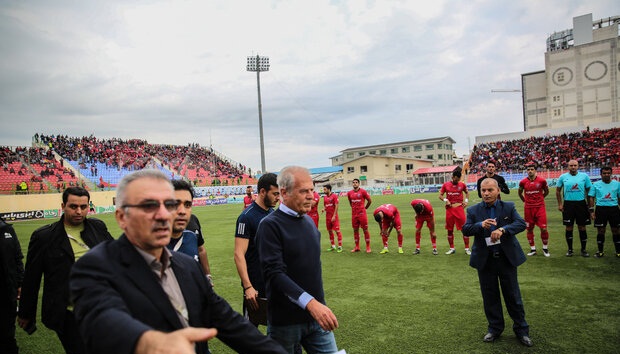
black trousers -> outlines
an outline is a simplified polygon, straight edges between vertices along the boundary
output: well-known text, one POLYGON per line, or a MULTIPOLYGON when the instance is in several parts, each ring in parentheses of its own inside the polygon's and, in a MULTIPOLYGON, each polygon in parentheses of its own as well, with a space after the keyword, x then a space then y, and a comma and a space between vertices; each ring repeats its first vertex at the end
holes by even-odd
POLYGON ((488 322, 488 332, 496 334, 501 334, 505 327, 501 298, 502 294, 508 313, 514 322, 513 326, 513 330, 517 336, 522 336, 529 335, 529 326, 525 319, 525 313, 517 277, 517 268, 512 265, 506 258, 502 252, 489 254, 486 266, 478 272, 483 301, 484 309, 488 322))
POLYGON ((62 330, 56 330, 57 335, 66 353, 67 354, 83 354, 86 352, 85 347, 78 329, 77 323, 75 319, 74 315, 72 311, 67 310, 65 313, 64 325, 62 330))
POLYGON ((16 300, 10 298, 9 292, 3 284, 0 287, 0 354, 18 354, 18 346, 15 338, 16 324, 16 300))

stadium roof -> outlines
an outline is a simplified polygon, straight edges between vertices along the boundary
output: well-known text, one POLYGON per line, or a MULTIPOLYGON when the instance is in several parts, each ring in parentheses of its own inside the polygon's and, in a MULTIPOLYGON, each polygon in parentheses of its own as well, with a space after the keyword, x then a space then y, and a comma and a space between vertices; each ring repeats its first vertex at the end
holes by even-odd
POLYGON ((411 173, 415 175, 422 174, 445 173, 450 173, 454 171, 454 170, 460 166, 457 165, 454 165, 450 166, 433 167, 429 168, 420 168, 411 173))

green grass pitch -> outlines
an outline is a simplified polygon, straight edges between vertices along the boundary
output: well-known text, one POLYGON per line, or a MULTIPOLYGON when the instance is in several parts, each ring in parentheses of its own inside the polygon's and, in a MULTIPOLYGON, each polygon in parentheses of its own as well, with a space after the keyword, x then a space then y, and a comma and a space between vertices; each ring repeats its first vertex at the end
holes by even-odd
MULTIPOLYGON (((442 254, 449 248, 444 227, 445 213, 436 193, 423 195, 404 195, 374 196, 369 216, 373 254, 349 253, 353 245, 350 209, 345 197, 340 198, 340 215, 345 251, 341 254, 322 252, 323 274, 327 303, 337 316, 341 327, 334 331, 338 345, 350 354, 361 353, 617 353, 620 342, 620 258, 615 258, 611 235, 608 229, 604 258, 565 257, 566 247, 563 228, 553 192, 547 199, 551 257, 535 256, 519 267, 519 278, 531 337, 535 344, 531 349, 519 344, 511 330, 512 321, 505 312, 507 327, 502 337, 493 344, 481 342, 487 328, 476 271, 468 265, 468 256, 464 253, 461 235, 458 231, 455 238, 457 254, 449 256, 442 254), (403 226, 405 254, 398 254, 395 231, 390 238, 390 253, 382 255, 379 228, 370 215, 373 209, 383 203, 392 203, 400 209, 403 226), (413 198, 428 198, 435 207, 439 256, 432 256, 428 229, 423 229, 421 255, 411 255, 415 247, 413 211, 409 204, 413 198)), ((214 278, 216 292, 240 312, 242 293, 233 259, 235 221, 243 206, 238 204, 194 208, 206 234, 206 245, 214 278)), ((18 328, 17 339, 23 353, 63 353, 61 345, 53 332, 38 323, 39 330, 30 337, 18 328)), ((50 221, 17 222, 15 226, 25 255, 32 230, 50 221)), ((98 216, 107 223, 111 233, 116 237, 121 234, 112 214, 98 216)), ((588 226, 588 250, 592 255, 596 249, 596 230, 588 226)), ((213 353, 232 353, 231 349, 214 339, 210 345, 213 353)), ((322 235, 321 246, 324 251, 330 243, 321 214, 320 227, 322 235)), ((518 236, 525 251, 529 249, 524 231, 518 236)), ((504 200, 517 200, 517 193, 514 189, 504 200)), ((540 233, 536 230, 536 244, 541 249, 540 233)), ((522 215, 522 203, 518 199, 516 208, 522 215)), ((473 203, 478 202, 474 192, 469 194, 473 203)), ((575 232, 577 250, 578 238, 575 232)))

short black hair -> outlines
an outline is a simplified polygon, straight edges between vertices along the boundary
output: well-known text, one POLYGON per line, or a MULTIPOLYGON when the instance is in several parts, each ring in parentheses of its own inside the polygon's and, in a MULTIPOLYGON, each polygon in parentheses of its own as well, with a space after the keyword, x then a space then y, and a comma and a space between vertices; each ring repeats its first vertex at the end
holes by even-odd
POLYGON ((374 217, 375 221, 379 222, 380 223, 382 219, 382 212, 378 212, 380 213, 374 214, 374 217))
POLYGON ((605 166, 600 168, 601 172, 604 171, 612 171, 612 168, 609 166, 605 166))
POLYGON ((462 175, 460 170, 458 169, 454 171, 453 170, 452 176, 455 177, 461 178, 462 175))
POLYGON ((79 196, 80 197, 84 196, 88 197, 89 202, 90 200, 90 195, 88 191, 84 188, 80 187, 73 186, 75 187, 69 187, 64 190, 62 197, 63 204, 66 204, 68 200, 68 196, 71 195, 79 196))
POLYGON ((194 192, 193 188, 190 183, 184 180, 180 179, 175 179, 171 181, 171 182, 175 191, 181 190, 185 190, 189 192, 191 196, 192 200, 193 200, 194 196, 194 192))
POLYGON ((260 192, 262 188, 266 191, 269 191, 273 185, 276 189, 278 187, 277 180, 277 175, 273 173, 267 173, 262 175, 259 179, 257 183, 257 192, 261 193, 260 192))
POLYGON ((331 191, 332 190, 332 186, 329 184, 327 184, 322 187, 326 188, 331 191))
POLYGON ((353 182, 356 181, 359 183, 361 181, 357 178, 355 178, 354 177, 353 182))
POLYGON ((417 212, 415 213, 420 213, 424 210, 424 206, 422 202, 415 204, 413 207, 413 209, 417 212))

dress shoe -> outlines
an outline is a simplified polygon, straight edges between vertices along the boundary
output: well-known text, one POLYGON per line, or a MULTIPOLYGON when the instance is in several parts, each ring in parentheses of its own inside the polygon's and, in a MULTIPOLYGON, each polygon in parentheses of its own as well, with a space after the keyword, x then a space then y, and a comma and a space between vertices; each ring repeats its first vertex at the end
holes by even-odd
POLYGON ((496 334, 489 332, 483 337, 483 341, 486 342, 494 342, 498 337, 499 339, 499 334, 496 334))
POLYGON ((533 346, 533 342, 532 341, 529 337, 530 336, 520 336, 522 337, 518 337, 519 341, 524 345, 528 347, 532 347, 533 346))

